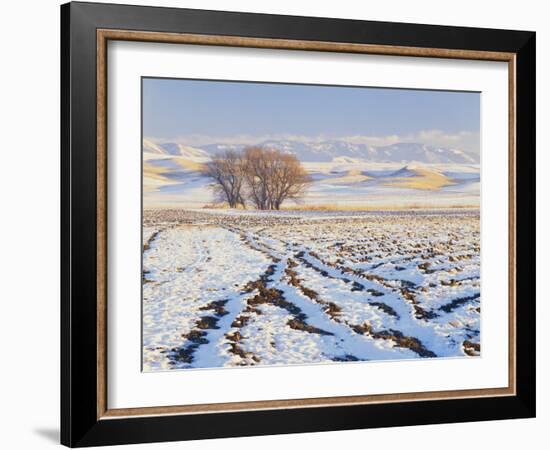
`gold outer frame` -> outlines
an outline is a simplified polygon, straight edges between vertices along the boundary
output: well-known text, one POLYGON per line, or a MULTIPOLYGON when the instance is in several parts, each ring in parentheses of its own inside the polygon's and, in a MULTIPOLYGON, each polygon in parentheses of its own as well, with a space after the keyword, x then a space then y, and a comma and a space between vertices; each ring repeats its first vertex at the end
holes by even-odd
POLYGON ((487 397, 516 396, 516 262, 516 170, 515 166, 516 154, 515 134, 516 124, 516 53, 382 45, 240 37, 232 36, 168 33, 107 29, 98 29, 96 33, 97 39, 97 203, 97 414, 97 420, 127 417, 247 411, 385 403, 487 397), (508 386, 503 388, 475 389, 332 397, 239 402, 109 409, 107 402, 107 200, 107 44, 110 40, 240 47, 385 55, 499 61, 508 63, 509 91, 508 199, 509 213, 508 228, 509 272, 508 301, 509 314, 508 365, 508 386))

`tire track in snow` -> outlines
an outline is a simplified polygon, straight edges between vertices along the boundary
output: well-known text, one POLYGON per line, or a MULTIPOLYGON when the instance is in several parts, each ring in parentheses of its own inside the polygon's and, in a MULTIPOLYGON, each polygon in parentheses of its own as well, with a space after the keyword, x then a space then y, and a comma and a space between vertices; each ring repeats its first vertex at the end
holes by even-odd
POLYGON ((365 273, 362 271, 341 266, 334 264, 329 264, 321 260, 319 256, 312 252, 305 249, 303 251, 304 257, 312 266, 327 272, 335 278, 339 278, 345 281, 351 279, 358 286, 358 290, 362 286, 374 296, 380 296, 379 294, 399 293, 405 302, 411 305, 412 311, 410 311, 416 319, 428 320, 437 317, 437 313, 423 308, 416 299, 416 295, 415 291, 416 285, 410 281, 398 279, 394 280, 389 280, 379 275, 365 273), (366 288, 366 283, 371 286, 366 288), (378 291, 380 288, 382 292, 378 291))
MULTIPOLYGON (((401 339, 396 339, 399 332, 393 330, 387 331, 387 335, 375 335, 359 331, 354 324, 343 321, 339 318, 339 307, 335 303, 321 300, 312 289, 307 289, 292 275, 293 269, 292 259, 277 252, 270 247, 271 256, 279 261, 279 277, 269 281, 283 292, 287 297, 307 314, 308 322, 327 331, 335 336, 331 351, 327 351, 327 355, 334 361, 353 361, 375 359, 393 359, 394 355, 389 355, 387 350, 378 348, 374 341, 379 340, 392 341, 395 346, 422 356, 436 356, 431 352, 424 348, 417 339, 406 336, 401 339), (418 347, 422 351, 417 351, 418 347)), ((269 247, 264 244, 258 236, 248 231, 244 236, 254 249, 264 252, 269 247)), ((288 248, 288 244, 282 243, 288 248)))
MULTIPOLYGON (((295 257, 309 267, 322 275, 342 282, 349 287, 350 291, 360 291, 364 290, 377 297, 383 297, 386 302, 370 301, 367 304, 378 308, 387 314, 396 317, 400 330, 406 330, 406 334, 402 331, 390 328, 374 332, 368 323, 355 324, 342 321, 355 332, 371 336, 375 339, 391 340, 400 346, 410 349, 422 357, 437 357, 437 349, 427 349, 422 342, 438 342, 438 337, 433 329, 418 323, 419 316, 424 319, 437 317, 435 313, 425 311, 419 306, 414 297, 407 298, 402 294, 412 293, 411 287, 415 285, 405 280, 387 280, 379 276, 372 276, 359 274, 352 270, 342 271, 340 267, 324 263, 315 253, 300 245, 293 245, 280 241, 287 249, 292 248, 296 251, 295 257)), ((249 232, 247 236, 252 239, 259 241, 259 246, 263 245, 259 236, 249 232)))
POLYGON ((153 268, 154 281, 160 282, 158 287, 147 289, 144 293, 144 369, 190 368, 201 367, 220 367, 230 363, 233 356, 228 353, 228 344, 223 335, 234 319, 245 306, 245 296, 241 291, 241 285, 255 278, 267 263, 266 259, 244 247, 233 234, 220 228, 205 229, 187 225, 171 229, 171 236, 167 236, 155 249, 155 255, 150 255, 145 262, 153 268), (240 264, 235 264, 230 258, 236 258, 240 264))

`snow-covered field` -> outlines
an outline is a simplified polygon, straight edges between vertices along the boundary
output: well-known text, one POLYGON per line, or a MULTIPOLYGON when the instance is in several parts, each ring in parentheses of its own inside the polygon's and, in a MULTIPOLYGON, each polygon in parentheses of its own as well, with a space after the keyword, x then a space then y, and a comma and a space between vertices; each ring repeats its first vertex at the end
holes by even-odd
POLYGON ((471 357, 480 355, 479 212, 474 210, 378 213, 289 211, 273 213, 206 210, 145 210, 144 216, 143 249, 143 367, 145 371, 198 368, 285 364, 299 364, 439 357, 471 357))

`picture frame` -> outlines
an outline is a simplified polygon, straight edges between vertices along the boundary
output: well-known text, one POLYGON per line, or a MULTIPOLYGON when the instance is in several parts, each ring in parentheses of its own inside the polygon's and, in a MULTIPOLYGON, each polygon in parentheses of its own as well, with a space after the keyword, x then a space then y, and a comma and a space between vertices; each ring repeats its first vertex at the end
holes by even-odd
POLYGON ((72 2, 61 6, 61 395, 61 444, 73 447, 322 431, 535 417, 535 368, 535 42, 535 32, 243 13, 72 2), (109 166, 107 160, 108 126, 107 43, 122 41, 264 49, 337 53, 506 62, 509 74, 508 149, 508 237, 509 275, 508 298, 508 386, 499 388, 273 400, 162 406, 152 405, 142 408, 113 409, 108 406, 107 347, 108 337, 107 278, 108 206, 107 185, 109 166))

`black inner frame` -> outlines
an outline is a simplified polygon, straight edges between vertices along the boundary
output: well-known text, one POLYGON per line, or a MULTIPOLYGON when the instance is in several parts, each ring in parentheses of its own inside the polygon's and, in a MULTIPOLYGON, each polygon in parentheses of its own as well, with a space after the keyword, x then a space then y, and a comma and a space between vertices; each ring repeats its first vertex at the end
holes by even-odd
POLYGON ((63 4, 61 8, 61 354, 61 442, 68 446, 84 446, 337 430, 535 417, 535 72, 535 32, 273 15, 88 3, 63 4), (516 299, 516 395, 508 396, 289 409, 106 419, 97 419, 97 302, 96 149, 96 32, 98 28, 355 43, 504 52, 516 53, 516 299))

